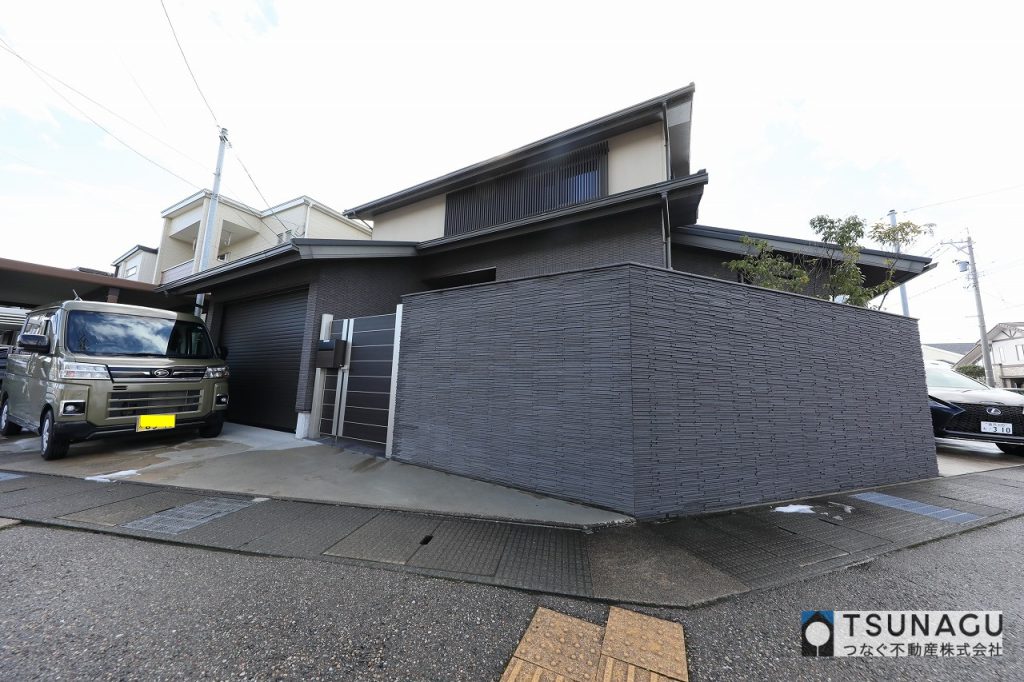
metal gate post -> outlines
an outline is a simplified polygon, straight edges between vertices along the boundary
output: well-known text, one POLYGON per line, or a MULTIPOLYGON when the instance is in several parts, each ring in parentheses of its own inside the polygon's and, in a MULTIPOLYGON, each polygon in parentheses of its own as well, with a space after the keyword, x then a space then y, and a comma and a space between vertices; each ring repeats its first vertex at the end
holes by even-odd
POLYGON ((387 458, 392 458, 393 442, 393 434, 395 417, 399 361, 400 343, 402 324, 403 305, 399 304, 396 308, 393 344, 393 350, 388 419, 385 454, 387 458))
POLYGON ((354 319, 350 318, 343 321, 342 335, 346 343, 344 366, 338 370, 337 387, 332 434, 336 440, 341 434, 347 398, 349 371, 352 349, 352 342, 354 319))
MULTIPOLYGON (((308 438, 316 439, 320 437, 320 432, 323 403, 323 395, 325 380, 325 370, 318 367, 315 371, 312 408, 306 434, 308 438)), ((324 341, 330 339, 331 327, 333 320, 333 314, 322 314, 319 340, 324 341)))

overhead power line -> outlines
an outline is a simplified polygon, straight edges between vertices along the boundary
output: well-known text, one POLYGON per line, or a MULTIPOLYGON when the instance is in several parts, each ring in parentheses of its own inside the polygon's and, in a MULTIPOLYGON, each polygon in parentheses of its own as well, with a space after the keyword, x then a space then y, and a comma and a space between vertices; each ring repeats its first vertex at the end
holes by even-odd
MULTIPOLYGON (((272 208, 248 169, 235 149, 233 145, 229 142, 228 144, 239 164, 248 177, 251 183, 256 190, 268 210, 272 208)), ((289 228, 284 223, 278 215, 274 213, 274 217, 281 225, 283 229, 287 232, 289 228)), ((273 232, 274 230, 268 226, 267 227, 273 232)))
POLYGON ((0 38, 0 42, 5 50, 22 61, 39 80, 74 109, 102 131, 141 158, 160 169, 192 187, 201 191, 201 187, 156 161, 137 149, 105 127, 56 88, 30 63, 0 38))
POLYGON ((1013 185, 973 194, 927 204, 902 211, 899 213, 906 214, 919 210, 952 203, 990 195, 1024 187, 1024 183, 1020 183, 1013 185))
MULTIPOLYGON (((186 55, 165 4, 164 0, 160 0, 163 11, 182 58, 198 93, 206 106, 217 128, 221 129, 218 118, 203 91, 186 55)), ((235 157, 269 211, 272 208, 248 169, 229 140, 228 145, 234 153, 235 157)), ((289 229, 275 213, 275 217, 285 231, 289 229)), ((268 229, 276 235, 281 236, 274 230, 267 225, 268 229)))
POLYGON ((216 115, 201 88, 185 53, 165 4, 164 0, 160 0, 161 5, 165 16, 182 58, 199 94, 207 108, 218 130, 221 128, 216 115))
POLYGON ((59 77, 28 60, 15 50, 7 42, 0 38, 0 49, 4 50, 24 63, 28 68, 36 73, 37 77, 41 74, 50 79, 142 133, 184 158, 202 167, 207 165, 187 154, 168 142, 105 105, 59 77))

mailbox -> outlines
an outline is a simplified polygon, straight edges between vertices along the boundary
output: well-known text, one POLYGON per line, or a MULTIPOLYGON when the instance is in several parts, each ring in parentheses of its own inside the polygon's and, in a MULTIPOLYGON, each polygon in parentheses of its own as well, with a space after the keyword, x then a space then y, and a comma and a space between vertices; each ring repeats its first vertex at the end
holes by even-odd
POLYGON ((319 341, 316 354, 316 368, 321 369, 329 369, 338 368, 344 365, 346 352, 346 342, 342 340, 319 341))

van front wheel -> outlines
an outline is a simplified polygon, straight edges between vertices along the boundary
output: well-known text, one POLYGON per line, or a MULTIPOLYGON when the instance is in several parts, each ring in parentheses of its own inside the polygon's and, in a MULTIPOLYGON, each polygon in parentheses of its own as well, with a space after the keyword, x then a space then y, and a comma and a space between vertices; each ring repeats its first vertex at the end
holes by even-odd
POLYGON ((214 438, 220 435, 223 428, 225 419, 223 413, 220 413, 202 426, 199 430, 199 435, 204 438, 214 438))
POLYGON ((67 454, 70 443, 68 439, 57 436, 55 432, 55 426, 52 411, 48 410, 44 414, 40 429, 40 445, 41 455, 44 460, 54 460, 62 458, 67 454))
POLYGON ((9 400, 4 400, 0 409, 0 435, 5 436, 5 437, 15 435, 21 431, 21 427, 9 420, 9 400))

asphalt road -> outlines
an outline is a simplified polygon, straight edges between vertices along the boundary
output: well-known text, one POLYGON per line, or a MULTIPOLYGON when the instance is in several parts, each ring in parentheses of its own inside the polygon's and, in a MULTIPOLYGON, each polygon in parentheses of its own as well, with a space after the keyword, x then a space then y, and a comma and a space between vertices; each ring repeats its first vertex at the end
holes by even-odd
MULTIPOLYGON (((19 525, 0 534, 0 680, 300 679, 305 680, 496 680, 539 604, 603 624, 606 605, 373 569, 313 561, 248 556, 61 529, 19 525)), ((966 680, 1024 679, 1024 662, 1019 647, 1024 598, 1020 541, 1024 533, 1023 518, 879 558, 872 563, 788 586, 744 595, 698 609, 645 611, 684 623, 692 680, 787 680, 803 679, 966 680), (1006 654, 1000 659, 803 659, 798 654, 799 613, 808 608, 863 609, 997 609, 1006 612, 1006 654)))

